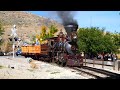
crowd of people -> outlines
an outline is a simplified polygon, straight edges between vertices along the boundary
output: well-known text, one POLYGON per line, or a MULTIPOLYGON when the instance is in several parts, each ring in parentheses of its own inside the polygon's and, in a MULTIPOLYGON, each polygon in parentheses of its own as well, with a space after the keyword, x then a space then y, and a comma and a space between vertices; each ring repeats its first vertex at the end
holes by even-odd
POLYGON ((108 61, 113 61, 117 60, 117 55, 112 53, 111 54, 109 53, 105 54, 99 54, 97 55, 97 59, 104 59, 105 61, 110 60, 108 61))

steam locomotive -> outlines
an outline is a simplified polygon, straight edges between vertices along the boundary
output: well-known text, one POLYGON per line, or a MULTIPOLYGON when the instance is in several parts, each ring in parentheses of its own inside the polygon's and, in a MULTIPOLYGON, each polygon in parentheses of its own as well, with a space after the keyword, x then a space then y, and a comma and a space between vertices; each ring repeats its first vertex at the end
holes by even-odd
POLYGON ((78 50, 77 39, 78 39, 77 36, 77 32, 76 32, 78 28, 78 25, 76 24, 77 25, 73 24, 67 24, 69 25, 65 25, 65 28, 67 32, 67 35, 64 35, 62 31, 60 32, 55 43, 55 40, 52 45, 51 52, 52 50, 51 54, 52 52, 51 56, 52 54, 51 58, 52 56, 55 63, 56 61, 59 65, 66 66, 64 65, 77 66, 82 66, 83 64, 83 56, 81 56, 81 52, 80 54, 78 50))
MULTIPOLYGON (((77 39, 77 33, 78 25, 76 24, 70 23, 72 24, 68 24, 64 25, 65 30, 67 31, 67 35, 63 34, 62 29, 60 32, 57 37, 50 38, 46 39, 48 40, 48 44, 42 45, 39 46, 41 47, 37 50, 41 50, 37 52, 38 53, 31 51, 31 53, 29 52, 22 52, 22 55, 26 57, 30 57, 35 58, 39 60, 44 60, 56 63, 62 66, 67 66, 65 65, 74 66, 83 66, 83 55, 82 57, 80 52, 79 54, 77 42, 78 37, 77 39)), ((23 48, 24 47, 25 49, 25 46, 21 47, 23 48)))

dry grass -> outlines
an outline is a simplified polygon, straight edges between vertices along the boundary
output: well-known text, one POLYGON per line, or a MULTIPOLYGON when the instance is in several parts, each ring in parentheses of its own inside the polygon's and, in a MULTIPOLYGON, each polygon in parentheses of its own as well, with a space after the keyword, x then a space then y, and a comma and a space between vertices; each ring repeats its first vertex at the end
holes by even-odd
POLYGON ((0 65, 0 69, 4 68, 5 67, 0 65))
POLYGON ((34 63, 36 62, 32 60, 30 63, 30 67, 34 69, 38 69, 38 67, 36 63, 34 63))

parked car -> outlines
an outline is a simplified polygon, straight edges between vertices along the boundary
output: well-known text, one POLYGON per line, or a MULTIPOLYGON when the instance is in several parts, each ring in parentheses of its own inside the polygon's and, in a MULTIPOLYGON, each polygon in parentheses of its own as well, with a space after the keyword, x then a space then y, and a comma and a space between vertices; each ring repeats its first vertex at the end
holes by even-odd
POLYGON ((12 50, 11 52, 9 52, 5 55, 9 56, 13 55, 13 54, 12 50))
POLYGON ((23 54, 22 53, 21 49, 20 48, 18 51, 17 49, 16 56, 23 54))

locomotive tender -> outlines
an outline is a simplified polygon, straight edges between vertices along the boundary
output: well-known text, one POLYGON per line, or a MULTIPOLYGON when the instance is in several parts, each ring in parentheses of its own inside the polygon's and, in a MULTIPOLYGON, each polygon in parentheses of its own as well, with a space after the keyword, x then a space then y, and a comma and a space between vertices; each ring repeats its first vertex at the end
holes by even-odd
POLYGON ((78 52, 77 37, 77 32, 78 26, 77 24, 69 23, 71 24, 64 25, 65 30, 67 31, 67 35, 63 34, 63 33, 61 30, 58 36, 56 37, 46 39, 48 40, 48 43, 46 44, 29 46, 22 46, 22 55, 26 57, 30 57, 34 59, 47 61, 52 62, 54 62, 60 65, 64 66, 68 65, 69 66, 83 66, 83 56, 80 55, 82 54, 78 52))

